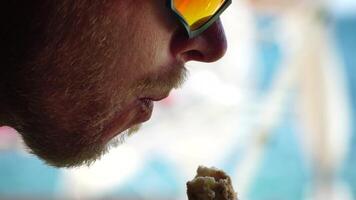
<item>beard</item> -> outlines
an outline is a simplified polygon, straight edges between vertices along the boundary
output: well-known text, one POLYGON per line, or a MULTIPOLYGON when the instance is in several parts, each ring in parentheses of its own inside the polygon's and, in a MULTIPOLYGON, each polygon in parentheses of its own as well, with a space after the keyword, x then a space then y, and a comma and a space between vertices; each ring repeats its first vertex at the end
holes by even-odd
POLYGON ((127 65, 122 65, 120 61, 124 57, 126 47, 121 36, 126 35, 124 31, 113 27, 118 27, 113 18, 103 13, 109 8, 100 4, 79 10, 72 9, 63 9, 63 6, 55 7, 53 13, 60 13, 49 18, 41 33, 41 40, 32 46, 27 52, 28 59, 20 64, 11 74, 9 84, 9 91, 15 91, 11 93, 12 115, 15 116, 12 125, 21 135, 29 151, 36 155, 50 165, 58 167, 73 167, 83 165, 89 165, 106 153, 110 148, 122 143, 124 139, 138 130, 137 124, 130 124, 131 116, 125 112, 125 106, 136 97, 147 90, 154 93, 166 92, 181 85, 185 79, 186 71, 183 66, 176 66, 157 72, 143 73, 137 76, 134 74, 145 68, 145 64, 127 65), (114 139, 109 142, 104 139, 107 134, 106 129, 109 123, 120 123, 121 128, 114 139), (121 120, 117 122, 112 122, 117 113, 121 113, 121 120), (128 77, 133 77, 130 82, 128 77))

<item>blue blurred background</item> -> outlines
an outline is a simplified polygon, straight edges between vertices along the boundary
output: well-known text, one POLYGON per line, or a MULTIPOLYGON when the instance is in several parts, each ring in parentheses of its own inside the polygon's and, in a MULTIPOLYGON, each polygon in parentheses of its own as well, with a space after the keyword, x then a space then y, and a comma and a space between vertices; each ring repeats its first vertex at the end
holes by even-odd
POLYGON ((356 2, 350 0, 336 1, 294 1, 273 0, 251 1, 235 1, 222 17, 229 43, 229 50, 223 59, 213 64, 187 63, 191 75, 183 88, 175 91, 165 100, 157 104, 152 119, 143 126, 142 130, 92 166, 73 169, 56 169, 45 165, 33 155, 29 155, 14 130, 4 127, 0 128, 0 199, 156 199, 186 200, 185 183, 194 177, 198 165, 214 166, 223 169, 231 176, 240 199, 257 200, 356 200, 356 128, 354 122, 356 118, 356 2))

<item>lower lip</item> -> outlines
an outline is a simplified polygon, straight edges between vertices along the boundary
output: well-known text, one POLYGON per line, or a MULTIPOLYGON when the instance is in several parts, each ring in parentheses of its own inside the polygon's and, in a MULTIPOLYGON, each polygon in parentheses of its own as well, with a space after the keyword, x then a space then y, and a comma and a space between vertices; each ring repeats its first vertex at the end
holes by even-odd
POLYGON ((107 142, 118 134, 130 127, 136 124, 139 124, 148 121, 151 117, 153 109, 153 101, 149 99, 139 99, 132 104, 126 111, 120 113, 120 115, 112 121, 112 123, 108 126, 104 132, 106 132, 104 139, 104 142, 107 142), (129 122, 124 125, 122 124, 117 124, 117 121, 123 121, 121 120, 129 122))
POLYGON ((148 99, 139 99, 140 103, 139 104, 139 111, 137 115, 137 119, 138 123, 144 122, 150 119, 150 117, 151 117, 154 105, 152 100, 148 99))

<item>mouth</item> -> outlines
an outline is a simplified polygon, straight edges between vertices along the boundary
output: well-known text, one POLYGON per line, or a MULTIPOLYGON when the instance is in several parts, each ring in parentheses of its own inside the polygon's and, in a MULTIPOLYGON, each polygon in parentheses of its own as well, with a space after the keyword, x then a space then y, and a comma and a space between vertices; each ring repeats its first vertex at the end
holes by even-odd
POLYGON ((169 93, 170 92, 167 92, 161 95, 149 95, 138 98, 143 101, 160 101, 168 97, 169 93))
POLYGON ((160 101, 168 97, 169 93, 166 93, 166 94, 158 96, 154 96, 148 97, 139 98, 141 109, 140 107, 140 112, 138 113, 139 123, 145 122, 145 121, 149 120, 152 114, 153 109, 154 105, 154 102, 160 101))
POLYGON ((109 126, 106 130, 107 135, 105 141, 107 141, 119 134, 123 131, 133 126, 147 121, 151 118, 154 106, 154 102, 162 100, 168 96, 168 92, 167 94, 160 96, 155 96, 139 98, 136 100, 124 110, 121 111, 112 121, 109 126))
POLYGON ((139 110, 137 116, 137 123, 141 123, 146 121, 149 120, 152 114, 153 108, 154 107, 153 100, 148 98, 140 98, 139 101, 139 110))

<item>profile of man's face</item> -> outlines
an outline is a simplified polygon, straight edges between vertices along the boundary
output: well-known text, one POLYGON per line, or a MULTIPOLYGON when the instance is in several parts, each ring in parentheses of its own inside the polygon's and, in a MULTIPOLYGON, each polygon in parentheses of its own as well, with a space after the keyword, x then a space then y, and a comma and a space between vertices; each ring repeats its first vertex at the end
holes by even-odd
POLYGON ((0 119, 14 127, 19 131, 30 150, 49 164, 60 167, 68 167, 91 163, 105 153, 110 145, 120 142, 124 136, 137 130, 138 125, 151 117, 153 102, 167 97, 171 89, 181 85, 186 75, 185 62, 192 60, 208 62, 217 60, 225 53, 226 41, 219 21, 201 35, 190 40, 183 29, 166 6, 165 1, 149 0, 107 0, 99 1, 83 0, 71 1, 67 0, 57 1, 43 1, 33 20, 28 20, 30 29, 37 34, 27 44, 18 61, 9 69, 4 66, 0 66, 8 75, 3 83, 3 107, 10 119, 6 119, 2 114, 0 119))

